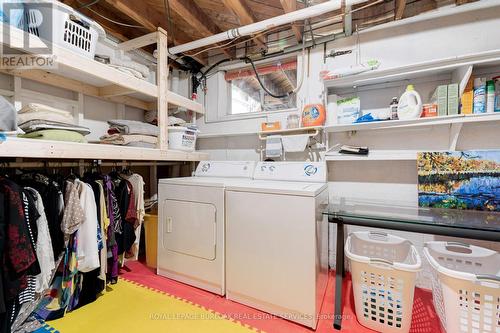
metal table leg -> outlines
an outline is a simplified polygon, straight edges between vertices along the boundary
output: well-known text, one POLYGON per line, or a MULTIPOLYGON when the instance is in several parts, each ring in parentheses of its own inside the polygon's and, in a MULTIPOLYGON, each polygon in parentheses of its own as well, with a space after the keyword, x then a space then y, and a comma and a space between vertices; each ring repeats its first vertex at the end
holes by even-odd
POLYGON ((342 290, 343 286, 344 266, 344 225, 342 219, 335 219, 334 221, 337 225, 337 237, 336 266, 336 277, 335 298, 334 321, 334 327, 337 331, 341 329, 342 317, 342 290))

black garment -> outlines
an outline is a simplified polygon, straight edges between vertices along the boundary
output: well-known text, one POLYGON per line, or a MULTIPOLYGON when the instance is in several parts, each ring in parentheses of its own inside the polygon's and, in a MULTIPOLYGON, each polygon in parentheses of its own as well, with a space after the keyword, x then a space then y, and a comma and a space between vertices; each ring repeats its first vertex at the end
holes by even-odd
POLYGON ((130 249, 135 242, 136 238, 134 226, 126 221, 127 213, 129 207, 130 201, 134 199, 131 197, 131 193, 129 190, 129 182, 126 180, 121 180, 119 184, 115 189, 115 193, 118 203, 121 215, 123 219, 122 230, 122 234, 116 234, 116 239, 118 246, 118 253, 122 254, 130 249))
MULTIPOLYGON (((3 256, 5 243, 6 231, 5 208, 5 198, 4 194, 0 192, 0 262, 3 266, 3 256)), ((0 274, 0 324, 3 320, 3 315, 6 311, 6 307, 4 299, 4 295, 3 278, 3 268, 0 274)), ((0 333, 1 331, 1 323, 0 325, 0 333)))
POLYGON ((54 254, 55 261, 64 250, 64 235, 61 229, 61 223, 63 215, 63 202, 61 202, 62 198, 62 193, 58 184, 42 174, 31 173, 22 175, 19 180, 23 186, 30 187, 36 190, 41 195, 45 210, 54 254))
POLYGON ((79 308, 96 301, 99 294, 104 288, 104 281, 100 280, 98 277, 100 273, 100 267, 94 270, 86 273, 82 273, 83 279, 82 284, 82 288, 79 295, 79 300, 77 308, 79 308))

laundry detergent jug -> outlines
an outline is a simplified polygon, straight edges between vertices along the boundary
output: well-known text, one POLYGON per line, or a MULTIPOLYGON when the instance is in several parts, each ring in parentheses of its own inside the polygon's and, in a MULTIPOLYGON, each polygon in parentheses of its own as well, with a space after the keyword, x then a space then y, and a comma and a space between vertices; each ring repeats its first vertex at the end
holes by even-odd
POLYGON ((320 126, 324 125, 326 118, 326 111, 324 105, 320 104, 311 104, 305 106, 302 115, 302 127, 309 127, 320 126))
POLYGON ((421 98, 417 91, 416 92, 413 85, 408 85, 407 89, 400 98, 397 112, 399 120, 409 120, 416 119, 420 118, 421 114, 422 114, 423 106, 421 98))

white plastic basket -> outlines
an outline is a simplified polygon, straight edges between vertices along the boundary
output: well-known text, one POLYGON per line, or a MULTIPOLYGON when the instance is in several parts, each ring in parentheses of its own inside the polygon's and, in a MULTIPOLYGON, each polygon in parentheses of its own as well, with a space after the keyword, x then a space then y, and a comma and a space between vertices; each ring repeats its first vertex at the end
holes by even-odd
POLYGON ((55 0, 44 0, 37 2, 27 2, 25 5, 25 18, 24 27, 30 33, 53 43, 71 50, 86 57, 93 59, 95 55, 98 40, 105 37, 105 32, 103 28, 94 21, 79 13, 69 6, 55 0))
POLYGON ((424 248, 424 254, 433 269, 433 301, 442 324, 448 333, 500 333, 500 253, 487 249, 471 245, 453 242, 427 242, 424 248))
POLYGON ((169 149, 176 150, 191 152, 195 150, 197 137, 198 135, 198 131, 190 128, 178 126, 169 126, 168 129, 169 145, 169 149))
POLYGON ((346 243, 345 252, 350 261, 354 293, 356 316, 362 325, 377 331, 386 333, 409 332, 411 325, 414 292, 416 275, 422 266, 421 259, 416 249, 408 240, 395 236, 377 232, 356 232, 350 234, 346 243))

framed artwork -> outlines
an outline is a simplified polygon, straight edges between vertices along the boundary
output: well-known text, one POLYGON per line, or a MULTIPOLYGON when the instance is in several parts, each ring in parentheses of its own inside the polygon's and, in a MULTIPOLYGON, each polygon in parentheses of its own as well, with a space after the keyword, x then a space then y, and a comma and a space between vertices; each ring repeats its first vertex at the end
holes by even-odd
POLYGON ((418 155, 418 179, 419 207, 425 207, 463 209, 487 211, 500 211, 500 151, 465 151, 461 152, 423 152, 418 155))

